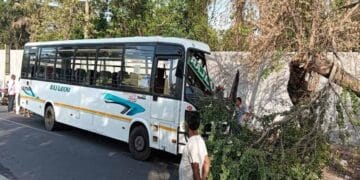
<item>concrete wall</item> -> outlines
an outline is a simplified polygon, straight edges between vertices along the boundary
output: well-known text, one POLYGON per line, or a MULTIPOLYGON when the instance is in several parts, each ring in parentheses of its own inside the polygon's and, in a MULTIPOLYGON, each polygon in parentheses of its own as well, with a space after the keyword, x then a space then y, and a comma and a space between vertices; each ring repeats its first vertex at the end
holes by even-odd
POLYGON ((253 112, 260 115, 269 114, 276 112, 282 112, 290 109, 292 102, 291 102, 287 92, 287 86, 289 75, 289 67, 286 63, 286 61, 282 61, 280 70, 272 73, 266 77, 261 77, 261 73, 265 66, 266 65, 261 66, 256 70, 250 70, 244 65, 250 53, 238 52, 215 52, 209 57, 208 66, 209 72, 215 86, 220 85, 225 87, 225 96, 227 96, 232 85, 236 71, 239 70, 240 73, 239 84, 237 95, 241 97, 245 103, 251 110, 253 112))
POLYGON ((0 87, 2 88, 4 87, 6 82, 10 79, 10 75, 13 74, 15 74, 17 78, 20 77, 21 68, 21 64, 22 58, 23 50, 11 50, 10 53, 10 74, 5 74, 5 68, 6 64, 5 59, 5 50, 0 50, 0 87))
MULTIPOLYGON (((265 77, 261 77, 261 73, 265 66, 260 67, 257 71, 248 72, 250 71, 245 67, 244 62, 249 55, 249 53, 243 52, 213 52, 208 58, 208 69, 211 77, 215 85, 221 85, 225 87, 225 95, 227 96, 231 87, 236 71, 239 70, 240 74, 239 88, 237 94, 239 96, 245 101, 247 105, 253 108, 253 112, 257 114, 266 114, 285 111, 289 109, 292 105, 290 98, 287 91, 287 87, 289 78, 289 68, 288 64, 291 54, 285 56, 280 62, 280 68, 269 75, 265 77)), ((352 53, 339 53, 342 65, 344 69, 359 79, 360 79, 360 53, 356 52, 352 53)), ((325 78, 321 78, 322 85, 329 81, 325 78)), ((330 52, 327 58, 332 59, 335 58, 330 52)))

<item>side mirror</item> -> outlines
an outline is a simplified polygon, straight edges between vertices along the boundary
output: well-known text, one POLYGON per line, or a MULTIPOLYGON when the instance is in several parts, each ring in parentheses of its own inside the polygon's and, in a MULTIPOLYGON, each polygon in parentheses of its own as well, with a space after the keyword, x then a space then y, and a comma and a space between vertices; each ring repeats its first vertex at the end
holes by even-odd
POLYGON ((158 96, 157 95, 153 95, 153 101, 157 101, 158 100, 158 96))

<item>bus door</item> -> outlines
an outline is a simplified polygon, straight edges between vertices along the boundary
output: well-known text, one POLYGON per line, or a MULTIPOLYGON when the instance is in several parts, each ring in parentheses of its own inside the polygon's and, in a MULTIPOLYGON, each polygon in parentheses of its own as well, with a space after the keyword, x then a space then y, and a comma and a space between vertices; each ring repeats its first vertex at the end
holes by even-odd
POLYGON ((180 109, 181 101, 180 102, 182 87, 182 73, 177 72, 177 66, 184 63, 180 63, 180 56, 157 56, 154 63, 153 80, 153 97, 151 101, 151 118, 152 124, 156 126, 156 131, 153 132, 153 137, 150 137, 150 140, 155 141, 154 138, 157 139, 159 149, 174 153, 178 152, 177 151, 177 130, 178 126, 180 109))

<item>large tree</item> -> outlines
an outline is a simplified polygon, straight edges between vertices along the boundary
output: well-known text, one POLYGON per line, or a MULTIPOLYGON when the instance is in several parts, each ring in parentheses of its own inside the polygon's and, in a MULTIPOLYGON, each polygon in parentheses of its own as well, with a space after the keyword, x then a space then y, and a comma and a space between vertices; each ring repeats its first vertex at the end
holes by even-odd
POLYGON ((41 3, 31 3, 31 0, 27 0, 28 4, 23 5, 31 9, 33 13, 30 14, 31 24, 30 33, 31 31, 31 41, 59 40, 74 39, 79 39, 84 38, 84 28, 87 24, 85 21, 85 3, 77 0, 66 0, 58 1, 54 3, 54 1, 44 1, 41 3))
MULTIPOLYGON (((157 1, 145 0, 137 0, 133 1, 110 1, 109 8, 111 9, 112 15, 111 22, 107 25, 103 26, 102 21, 99 21, 102 27, 106 27, 103 34, 99 31, 97 31, 101 34, 112 37, 127 36, 146 36, 155 35, 168 36, 183 37, 207 42, 210 46, 215 47, 217 44, 217 34, 211 27, 208 21, 208 7, 211 1, 193 0, 161 0, 157 1)), ((103 16, 100 12, 99 17, 103 16)), ((106 9, 105 5, 102 9, 106 9)))
POLYGON ((27 12, 23 10, 22 6, 20 4, 13 1, 0 1, 0 47, 1 47, 6 44, 7 45, 11 48, 16 48, 14 49, 22 48, 22 47, 29 39, 29 35, 30 35, 28 31, 29 22, 27 18, 26 19, 26 14, 27 12))
MULTIPOLYGON (((294 104, 301 102, 303 98, 307 98, 312 94, 318 78, 318 74, 330 79, 338 85, 348 88, 360 96, 360 80, 352 76, 348 73, 334 61, 327 59, 326 53, 331 52, 336 53, 340 51, 358 51, 360 46, 360 19, 359 2, 343 1, 339 5, 339 1, 288 0, 269 1, 263 0, 259 0, 255 2, 260 12, 260 18, 249 22, 250 25, 260 30, 257 35, 251 34, 248 36, 249 48, 253 56, 251 64, 251 68, 256 68, 261 65, 268 59, 278 52, 294 52, 294 56, 290 60, 290 77, 288 89, 291 98, 294 104), (332 68, 336 67, 333 71, 333 75, 330 76, 332 68)), ((240 5, 239 8, 244 8, 240 5)))
POLYGON ((153 0, 116 1, 92 0, 87 5, 87 1, 69 0, 52 1, 50 0, 43 1, 31 0, 26 0, 19 3, 9 3, 1 2, 1 7, 5 10, 0 12, 4 14, 1 19, 3 25, 0 29, 2 33, 3 41, 11 41, 19 42, 18 38, 10 37, 16 35, 22 38, 22 43, 18 43, 17 47, 21 48, 24 43, 28 41, 40 41, 91 38, 109 37, 145 36, 154 35, 182 37, 203 41, 211 45, 211 47, 216 48, 218 41, 217 33, 210 25, 208 21, 208 7, 211 1, 193 0, 168 0, 152 1, 153 0), (106 20, 108 11, 111 13, 111 18, 106 20))

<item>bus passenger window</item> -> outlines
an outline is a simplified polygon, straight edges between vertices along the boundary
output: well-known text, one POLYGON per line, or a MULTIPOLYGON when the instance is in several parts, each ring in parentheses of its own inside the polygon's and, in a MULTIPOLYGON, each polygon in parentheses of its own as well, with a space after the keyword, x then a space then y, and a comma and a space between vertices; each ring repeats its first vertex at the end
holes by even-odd
POLYGON ((76 51, 75 61, 73 72, 74 70, 74 75, 73 73, 74 78, 73 79, 76 84, 80 84, 91 85, 92 83, 91 79, 94 79, 90 77, 92 76, 88 76, 89 71, 94 71, 96 55, 96 48, 94 47, 79 47, 76 51))
POLYGON ((30 72, 29 61, 30 63, 29 50, 30 48, 25 47, 23 53, 24 51, 23 55, 22 66, 21 73, 21 77, 24 78, 28 78, 28 72, 30 72))
POLYGON ((125 52, 125 63, 124 65, 125 73, 121 74, 122 78, 121 84, 126 88, 129 88, 135 90, 149 92, 150 90, 150 80, 152 64, 152 60, 154 55, 154 49, 156 49, 152 46, 127 46, 125 52))
POLYGON ((95 81, 96 86, 108 87, 112 87, 117 88, 121 86, 120 81, 121 76, 118 74, 121 74, 122 65, 123 61, 123 47, 121 46, 112 46, 108 47, 103 47, 99 49, 98 53, 98 57, 96 70, 95 74, 96 78, 95 81))
POLYGON ((34 76, 35 66, 37 54, 37 47, 26 47, 24 50, 23 60, 22 64, 21 75, 22 78, 31 78, 34 76))
POLYGON ((56 48, 50 47, 48 48, 42 48, 40 51, 40 58, 38 62, 36 77, 42 79, 51 80, 53 79, 54 71, 55 60, 56 52, 56 48))
POLYGON ((55 71, 60 74, 57 74, 56 77, 60 78, 55 80, 59 81, 64 82, 71 82, 72 68, 72 63, 74 56, 74 48, 70 47, 59 47, 57 53, 56 67, 54 68, 58 69, 55 71))
POLYGON ((162 94, 167 96, 176 97, 180 97, 181 95, 182 76, 178 75, 183 73, 182 72, 178 72, 176 71, 181 71, 182 68, 177 68, 178 64, 182 64, 184 63, 179 63, 179 58, 174 57, 171 57, 167 58, 157 58, 157 66, 155 75, 154 86, 154 92, 158 94, 162 94))

